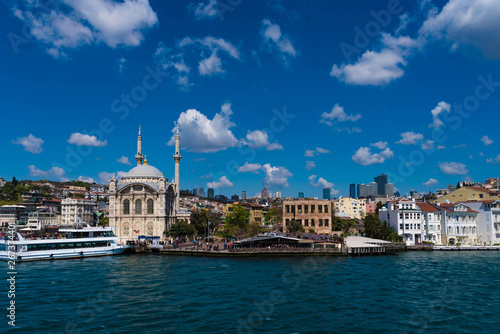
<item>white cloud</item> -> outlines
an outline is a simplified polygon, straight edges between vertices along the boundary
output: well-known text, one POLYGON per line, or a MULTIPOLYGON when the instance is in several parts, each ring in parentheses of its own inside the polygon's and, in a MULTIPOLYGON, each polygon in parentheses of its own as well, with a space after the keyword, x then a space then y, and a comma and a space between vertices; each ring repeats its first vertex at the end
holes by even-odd
POLYGON ((121 74, 123 74, 128 66, 127 67, 128 62, 125 58, 121 58, 119 59, 118 59, 116 64, 117 68, 117 71, 121 74))
POLYGON ((439 145, 437 148, 437 150, 441 150, 447 148, 443 145, 439 145))
POLYGON ((117 162, 119 162, 126 165, 132 165, 128 157, 124 156, 123 156, 119 158, 118 157, 117 162))
POLYGON ((354 122, 358 121, 362 116, 359 114, 353 115, 349 115, 345 112, 343 107, 338 104, 335 104, 331 112, 330 113, 324 112, 322 113, 320 123, 324 123, 330 126, 332 126, 334 121, 341 122, 351 121, 354 122))
POLYGON ((68 143, 77 145, 78 146, 88 146, 99 147, 103 147, 107 145, 107 140, 103 141, 98 140, 96 136, 91 136, 86 134, 78 133, 73 133, 67 141, 68 143))
POLYGON ((196 20, 207 19, 211 19, 215 18, 218 14, 218 10, 217 6, 218 6, 217 0, 206 0, 208 1, 197 3, 191 3, 188 5, 188 9, 194 14, 196 20))
POLYGON ((438 183, 438 181, 436 179, 432 178, 429 179, 429 180, 423 183, 423 185, 427 186, 428 187, 435 185, 439 184, 438 183))
POLYGON ((427 140, 427 141, 423 143, 421 148, 423 149, 421 150, 433 150, 434 146, 434 141, 430 140, 427 140))
POLYGON ((316 163, 313 161, 306 161, 306 166, 304 167, 308 170, 310 170, 316 167, 316 163))
POLYGON ((233 187, 233 183, 228 180, 226 176, 221 176, 218 181, 209 182, 206 186, 209 188, 217 189, 224 188, 229 188, 233 187))
POLYGON ((286 66, 289 64, 290 60, 298 55, 297 51, 293 45, 289 37, 282 34, 280 27, 278 24, 272 22, 268 19, 264 19, 261 23, 261 35, 263 42, 267 47, 270 52, 276 52, 286 66))
POLYGON ((455 145, 454 148, 457 149, 463 148, 467 147, 467 144, 463 143, 464 144, 455 145))
POLYGON ((340 80, 349 84, 360 85, 371 85, 378 86, 385 85, 403 76, 404 72, 403 68, 407 63, 406 59, 413 54, 414 50, 420 46, 420 42, 409 37, 402 36, 396 37, 384 33, 381 40, 383 47, 380 51, 367 51, 353 64, 333 65, 330 75, 340 80))
MULTIPOLYGON (((228 102, 221 106, 221 113, 216 113, 211 121, 208 117, 193 108, 181 113, 177 121, 181 132, 181 146, 193 152, 200 152, 204 153, 221 151, 236 145, 238 141, 230 129, 236 125, 229 119, 232 113, 231 104, 228 102)), ((175 145, 175 140, 176 126, 172 130, 173 135, 167 145, 175 145)))
POLYGON ((54 5, 40 5, 39 1, 23 0, 17 3, 12 10, 15 16, 22 20, 28 27, 32 35, 47 48, 47 52, 56 58, 67 56, 67 50, 82 46, 102 42, 115 49, 118 45, 131 46, 138 46, 144 38, 143 32, 150 29, 158 23, 157 14, 152 10, 148 0, 125 0, 120 2, 108 0, 89 0, 85 1, 75 0, 64 0, 54 5))
POLYGON ((453 162, 441 162, 443 163, 439 163, 439 167, 444 174, 451 175, 464 175, 468 174, 469 171, 463 163, 453 162))
POLYGON ((500 2, 493 0, 450 0, 442 9, 440 12, 436 9, 432 10, 420 30, 420 34, 428 38, 445 39, 450 43, 452 51, 464 46, 471 46, 481 50, 486 57, 491 58, 500 58, 500 26, 497 21, 500 16, 500 2))
POLYGON ((386 148, 382 151, 378 153, 372 153, 370 147, 360 147, 355 153, 352 157, 353 161, 364 166, 380 163, 384 163, 386 159, 390 159, 394 157, 394 153, 390 148, 386 148))
POLYGON ((18 144, 23 146, 25 151, 32 152, 30 153, 36 154, 41 153, 43 150, 41 146, 44 142, 41 138, 38 138, 31 134, 30 133, 27 137, 23 137, 16 139, 18 140, 13 141, 14 144, 18 144))
POLYGON ((417 143, 418 141, 422 141, 424 138, 424 136, 423 135, 419 133, 409 132, 405 132, 400 134, 401 138, 401 140, 395 143, 407 145, 413 145, 417 143))
POLYGON ((264 165, 254 163, 250 163, 246 162, 244 165, 238 168, 238 172, 250 172, 255 174, 259 174, 262 170, 265 175, 263 181, 263 185, 270 188, 277 187, 289 187, 288 178, 294 176, 289 170, 284 167, 278 166, 272 166, 268 163, 264 165))
POLYGON ((276 141, 273 143, 269 143, 269 137, 267 132, 259 130, 252 131, 248 130, 245 140, 242 141, 242 143, 247 145, 251 148, 255 148, 264 147, 269 151, 276 150, 283 150, 283 146, 276 141))
POLYGON ((493 163, 495 165, 500 163, 500 154, 498 155, 497 156, 497 157, 493 159, 494 158, 489 158, 485 161, 488 163, 493 163))
POLYGON ((485 146, 489 146, 489 145, 493 144, 494 141, 489 138, 489 137, 485 135, 485 136, 482 137, 481 140, 484 144, 485 146))
POLYGON ((309 157, 313 157, 320 154, 327 154, 332 153, 328 150, 320 147, 318 147, 314 150, 306 150, 304 156, 309 157))
POLYGON ((378 149, 383 150, 387 148, 388 146, 388 142, 386 141, 378 141, 380 142, 372 143, 371 142, 370 146, 380 148, 378 149))
POLYGON ((39 176, 55 178, 60 181, 64 182, 70 180, 65 176, 66 172, 62 168, 58 167, 55 166, 46 171, 37 168, 33 165, 29 165, 28 168, 31 176, 39 176))
POLYGON ((308 177, 309 183, 309 185, 316 188, 330 188, 331 190, 331 194, 337 195, 336 194, 340 193, 340 191, 335 189, 333 189, 334 185, 333 183, 329 182, 325 179, 323 177, 319 177, 318 181, 316 182, 317 175, 312 175, 308 177))
POLYGON ((450 104, 447 103, 443 101, 442 101, 438 103, 438 105, 430 112, 432 113, 433 121, 429 126, 430 128, 439 129, 444 123, 439 119, 439 115, 445 112, 450 112, 451 108, 450 104))
POLYGON ((79 176, 77 180, 80 181, 88 183, 96 183, 96 182, 93 178, 84 176, 79 176))
MULTIPOLYGON (((113 174, 105 171, 101 171, 103 172, 99 172, 98 176, 101 184, 108 184, 110 179, 112 178, 113 174)), ((118 181, 128 173, 124 171, 119 171, 115 174, 115 177, 118 181)))

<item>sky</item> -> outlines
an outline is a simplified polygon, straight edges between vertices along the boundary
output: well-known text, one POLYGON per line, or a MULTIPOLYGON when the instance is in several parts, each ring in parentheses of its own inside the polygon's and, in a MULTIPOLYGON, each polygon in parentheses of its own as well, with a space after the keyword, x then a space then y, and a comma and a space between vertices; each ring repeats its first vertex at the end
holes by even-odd
POLYGON ((347 196, 350 183, 368 183, 383 172, 402 194, 412 189, 427 192, 466 180, 480 181, 499 176, 500 42, 500 2, 491 0, 408 1, 266 0, 172 0, 113 0, 11 0, 2 2, 0 14, 0 100, 3 118, 0 177, 24 179, 81 180, 106 184, 114 171, 119 178, 136 165, 134 158, 139 124, 142 128, 143 150, 149 164, 159 169, 170 181, 174 175, 173 136, 177 122, 181 136, 181 189, 215 188, 215 194, 240 195, 244 189, 250 197, 267 187, 270 192, 281 191, 282 196, 297 196, 300 191, 311 197, 322 197, 322 187, 332 188, 332 196, 347 196))

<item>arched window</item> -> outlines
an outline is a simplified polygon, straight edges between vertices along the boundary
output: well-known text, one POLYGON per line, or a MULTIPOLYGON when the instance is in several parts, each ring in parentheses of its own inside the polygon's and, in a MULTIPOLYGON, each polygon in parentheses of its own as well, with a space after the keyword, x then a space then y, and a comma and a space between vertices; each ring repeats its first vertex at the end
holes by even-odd
POLYGON ((123 214, 129 214, 130 212, 130 201, 127 199, 123 201, 123 214))
POLYGON ((147 213, 149 214, 153 214, 154 212, 154 206, 153 201, 152 199, 148 199, 147 202, 147 213))
POLYGON ((135 214, 141 214, 142 212, 142 204, 141 200, 136 200, 135 203, 135 214))

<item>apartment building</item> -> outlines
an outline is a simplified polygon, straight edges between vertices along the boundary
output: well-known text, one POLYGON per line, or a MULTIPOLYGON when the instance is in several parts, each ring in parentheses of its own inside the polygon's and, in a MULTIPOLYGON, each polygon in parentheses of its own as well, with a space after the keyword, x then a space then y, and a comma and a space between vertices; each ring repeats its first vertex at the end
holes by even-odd
POLYGON ((363 219, 366 214, 366 199, 358 199, 347 197, 345 198, 341 198, 337 200, 333 201, 333 206, 336 214, 339 213, 342 217, 347 215, 351 218, 358 219, 363 219))
POLYGON ((61 207, 62 205, 61 214, 61 224, 66 225, 71 225, 78 222, 78 216, 85 222, 91 225, 95 224, 94 216, 93 214, 97 209, 97 202, 91 200, 79 198, 66 198, 61 201, 61 207))
POLYGON ((285 233, 290 221, 294 220, 300 222, 306 231, 313 229, 316 234, 331 234, 332 231, 331 226, 332 202, 328 200, 295 200, 291 201, 283 201, 283 228, 285 233))

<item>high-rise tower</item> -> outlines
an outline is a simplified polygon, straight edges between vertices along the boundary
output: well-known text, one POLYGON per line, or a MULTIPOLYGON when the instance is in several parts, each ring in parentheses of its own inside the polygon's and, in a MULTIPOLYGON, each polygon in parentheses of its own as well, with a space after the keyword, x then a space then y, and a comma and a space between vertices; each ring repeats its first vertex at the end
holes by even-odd
POLYGON ((139 124, 139 130, 137 142, 137 155, 136 153, 135 158, 136 160, 138 165, 141 165, 143 160, 142 147, 141 127, 139 124))
POLYGON ((173 155, 175 163, 175 175, 176 191, 176 195, 175 208, 176 212, 180 211, 180 162, 181 158, 180 151, 180 141, 179 126, 177 123, 177 130, 175 138, 175 154, 173 155))

